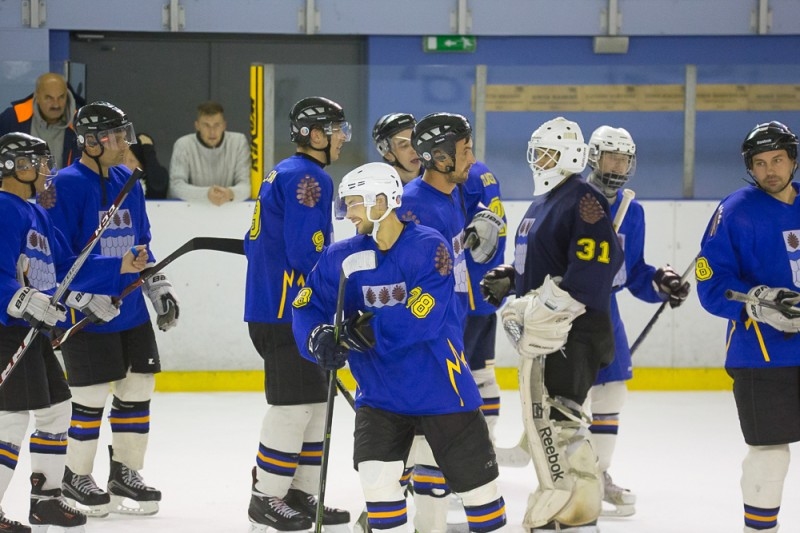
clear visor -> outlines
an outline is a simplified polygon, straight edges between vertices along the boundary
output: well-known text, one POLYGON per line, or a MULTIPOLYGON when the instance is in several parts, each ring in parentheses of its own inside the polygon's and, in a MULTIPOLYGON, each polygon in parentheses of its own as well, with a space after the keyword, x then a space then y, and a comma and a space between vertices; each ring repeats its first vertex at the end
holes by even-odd
POLYGON ((49 178, 55 176, 56 172, 56 168, 54 159, 52 155, 45 155, 29 154, 31 155, 18 156, 15 160, 15 169, 17 173, 34 170, 41 175, 49 178))
POLYGON ((137 143, 133 123, 129 123, 113 129, 100 131, 95 134, 87 134, 87 144, 92 145, 101 144, 105 147, 114 150, 120 150, 137 143))
POLYGON ((556 167, 560 158, 560 151, 555 149, 536 146, 532 146, 529 144, 527 155, 527 160, 531 169, 535 171, 541 171, 550 169, 556 167))
POLYGON ((324 132, 328 135, 332 135, 340 133, 344 136, 344 142, 348 142, 351 140, 352 132, 351 126, 349 122, 345 121, 345 122, 330 123, 325 125, 324 132))
POLYGON ((334 215, 337 220, 341 220, 345 219, 348 209, 356 206, 365 205, 365 201, 352 201, 348 203, 346 200, 348 198, 352 198, 355 200, 356 197, 350 196, 344 197, 337 197, 334 201, 334 215))

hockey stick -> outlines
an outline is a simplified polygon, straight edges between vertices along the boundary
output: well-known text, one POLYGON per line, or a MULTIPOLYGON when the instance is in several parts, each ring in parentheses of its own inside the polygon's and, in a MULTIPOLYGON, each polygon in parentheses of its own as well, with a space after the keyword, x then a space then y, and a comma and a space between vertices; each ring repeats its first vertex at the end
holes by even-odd
MULTIPOLYGON (((329 460, 334 401, 337 387, 339 382, 336 370, 329 371, 328 394, 326 408, 325 430, 323 444, 316 514, 315 533, 321 533, 324 509, 324 500, 327 478, 327 469, 329 460)), ((334 319, 334 339, 338 343, 342 324, 346 283, 350 276, 355 272, 374 269, 377 264, 376 256, 374 250, 366 250, 354 253, 344 259, 341 268, 337 295, 336 312, 334 319)))
MULTIPOLYGON (((668 304, 669 303, 669 299, 662 303, 629 349, 632 356, 647 336, 657 320, 668 304)), ((683 273, 680 279, 680 286, 683 286, 691 272, 693 271, 695 265, 696 257, 695 257, 687 268, 683 273)))
MULTIPOLYGON (((495 448, 497 461, 500 466, 519 468, 526 466, 531 459, 528 443, 527 433, 523 430, 522 434, 518 442, 515 446, 508 448, 495 448)), ((612 222, 612 226, 615 232, 618 233, 629 208, 630 204, 635 197, 635 191, 627 188, 623 190, 619 206, 612 222)))
MULTIPOLYGON (((143 270, 137 279, 123 290, 118 297, 119 302, 143 284, 146 279, 161 271, 176 259, 189 252, 197 250, 211 250, 235 254, 244 255, 243 240, 239 239, 207 237, 194 237, 156 264, 143 270)), ((53 348, 57 348, 73 335, 85 327, 90 322, 89 317, 85 317, 65 331, 56 339, 52 343, 53 348)))
POLYGON ((729 289, 725 291, 725 295, 726 299, 739 302, 750 305, 756 305, 779 311, 786 317, 790 319, 800 318, 800 308, 775 301, 765 300, 748 294, 735 291, 729 289))
MULTIPOLYGON (((51 305, 57 304, 69 287, 104 232, 110 225, 114 216, 134 186, 144 173, 138 167, 132 173, 109 208, 101 219, 100 223, 58 286, 50 300, 51 305)), ((12 356, 10 361, 0 375, 0 389, 10 374, 18 364, 42 328, 40 324, 30 329, 17 350, 12 356)))

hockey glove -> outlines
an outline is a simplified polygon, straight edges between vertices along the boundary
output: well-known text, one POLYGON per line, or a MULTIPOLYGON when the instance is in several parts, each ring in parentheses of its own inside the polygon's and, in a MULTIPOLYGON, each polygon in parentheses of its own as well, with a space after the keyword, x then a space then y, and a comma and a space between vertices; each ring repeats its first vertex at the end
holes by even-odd
POLYGON ((681 276, 669 265, 658 269, 655 273, 653 279, 653 286, 662 296, 664 300, 668 299, 671 308, 678 308, 687 298, 690 291, 690 285, 688 281, 681 283, 681 276))
POLYGON ((70 292, 65 301, 66 305, 81 312, 94 324, 104 324, 112 320, 120 314, 119 309, 110 296, 81 292, 70 292))
POLYGON ((157 314, 157 322, 158 328, 162 331, 167 331, 177 325, 180 311, 178 299, 174 292, 172 285, 163 273, 157 273, 146 279, 144 283, 144 289, 147 293, 157 314))
POLYGON ((506 296, 514 289, 515 277, 515 273, 512 265, 501 265, 490 270, 485 274, 480 283, 480 288, 483 299, 492 305, 499 307, 506 296))
POLYGON ((29 323, 31 326, 44 329, 48 329, 54 326, 60 321, 66 320, 66 310, 64 306, 59 303, 51 305, 49 296, 37 290, 30 287, 22 287, 13 296, 7 307, 7 311, 8 315, 16 318, 21 318, 29 323))
POLYGON ((313 329, 308 339, 307 344, 308 350, 316 359, 319 365, 327 370, 336 370, 344 366, 348 358, 349 352, 348 348, 335 341, 334 326, 327 324, 322 324, 313 329))
POLYGON ((340 343, 344 345, 351 350, 362 352, 366 352, 375 346, 375 339, 374 332, 370 323, 374 313, 369 312, 363 313, 359 311, 344 321, 340 330, 340 343))
POLYGON ((482 210, 475 214, 472 220, 465 230, 464 235, 465 239, 464 243, 465 247, 470 249, 471 254, 474 261, 481 264, 486 263, 492 259, 497 251, 499 236, 505 224, 502 218, 491 211, 487 210, 482 210))
MULTIPOLYGON (((747 295, 779 306, 786 306, 785 311, 758 304, 744 304, 748 316, 755 321, 765 323, 780 331, 792 333, 800 332, 800 318, 797 312, 792 313, 789 309, 800 303, 800 293, 784 288, 772 288, 765 285, 759 285, 749 290, 747 295)), ((800 311, 796 309, 791 309, 793 311, 800 311)))

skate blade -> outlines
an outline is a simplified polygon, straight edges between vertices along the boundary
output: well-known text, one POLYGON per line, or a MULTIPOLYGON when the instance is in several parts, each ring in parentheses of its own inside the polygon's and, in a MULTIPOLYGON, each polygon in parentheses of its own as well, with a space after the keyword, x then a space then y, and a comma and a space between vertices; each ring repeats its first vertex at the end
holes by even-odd
POLYGON ((601 512, 601 516, 606 517, 627 517, 635 515, 635 505, 620 505, 608 504, 604 502, 603 508, 601 512))
POLYGON ((31 525, 31 533, 85 533, 85 527, 82 525, 70 527, 64 527, 52 525, 31 525))
MULTIPOLYGON (((250 519, 250 526, 247 533, 263 533, 274 532, 283 533, 282 530, 279 530, 271 526, 265 524, 261 524, 254 522, 250 519)), ((303 529, 299 530, 295 530, 287 533, 302 533, 311 532, 311 529, 303 529)))
POLYGON ((103 518, 109 515, 108 505, 88 506, 68 497, 64 497, 65 501, 70 505, 75 508, 88 517, 93 518, 103 518))
POLYGON ((136 501, 123 496, 111 495, 111 502, 108 510, 112 513, 127 515, 149 516, 158 513, 160 504, 156 501, 136 501))
POLYGON ((352 533, 351 529, 349 524, 332 524, 328 525, 324 524, 322 526, 322 531, 326 533, 352 533))
POLYGON ((558 524, 555 529, 546 529, 536 528, 529 530, 532 533, 551 533, 555 532, 566 533, 601 533, 597 525, 577 526, 566 526, 558 524))

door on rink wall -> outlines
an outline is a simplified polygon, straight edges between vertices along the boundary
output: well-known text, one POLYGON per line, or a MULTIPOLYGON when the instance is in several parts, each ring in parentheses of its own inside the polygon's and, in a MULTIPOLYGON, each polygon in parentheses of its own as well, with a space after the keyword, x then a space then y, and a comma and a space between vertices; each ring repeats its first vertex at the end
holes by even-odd
MULTIPOLYGON (((365 49, 362 39, 307 36, 231 36, 216 34, 177 35, 165 33, 92 33, 72 32, 70 46, 70 60, 85 65, 86 101, 107 100, 122 108, 134 123, 137 132, 150 134, 155 140, 159 160, 168 167, 174 141, 180 136, 193 132, 197 104, 207 100, 217 100, 224 106, 228 129, 246 134, 250 131, 249 68, 251 63, 275 63, 275 157, 277 162, 294 152, 294 147, 289 140, 288 113, 295 101, 307 96, 326 96, 340 103, 354 128, 354 141, 369 139, 371 124, 367 124, 365 94, 366 79, 363 68, 365 49)), ((340 160, 329 169, 335 179, 372 157, 366 142, 350 142, 344 149, 340 160)))

